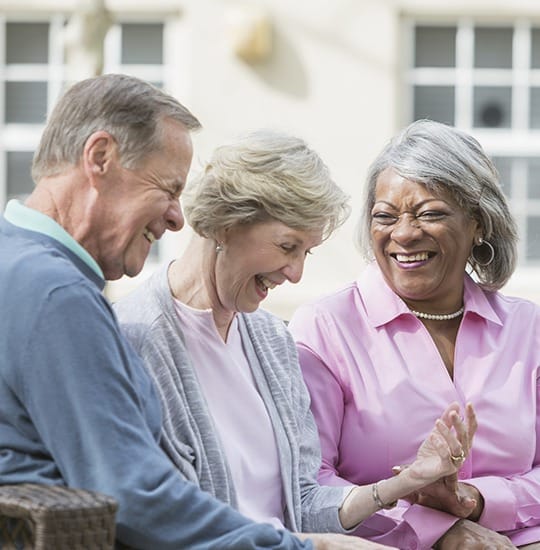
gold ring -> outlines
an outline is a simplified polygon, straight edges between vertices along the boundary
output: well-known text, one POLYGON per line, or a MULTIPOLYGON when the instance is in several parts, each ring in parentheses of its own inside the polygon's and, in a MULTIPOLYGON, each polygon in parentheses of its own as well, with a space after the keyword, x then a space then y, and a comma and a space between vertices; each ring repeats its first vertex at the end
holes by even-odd
POLYGON ((450 458, 453 464, 456 465, 456 466, 461 464, 465 459, 465 454, 463 449, 461 449, 461 453, 457 456, 451 455, 450 458))

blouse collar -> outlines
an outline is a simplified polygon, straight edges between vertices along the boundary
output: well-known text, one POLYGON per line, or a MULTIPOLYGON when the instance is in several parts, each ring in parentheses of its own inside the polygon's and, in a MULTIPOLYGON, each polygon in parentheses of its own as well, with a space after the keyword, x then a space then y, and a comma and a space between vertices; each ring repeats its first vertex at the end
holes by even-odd
MULTIPOLYGON (((357 284, 362 296, 368 318, 374 327, 378 327, 387 324, 402 315, 414 316, 405 303, 387 284, 376 262, 371 262, 366 267, 358 279, 357 284)), ((493 292, 484 290, 473 280, 469 274, 464 273, 464 315, 475 314, 489 321, 502 325, 500 317, 493 307, 490 299, 493 292)))

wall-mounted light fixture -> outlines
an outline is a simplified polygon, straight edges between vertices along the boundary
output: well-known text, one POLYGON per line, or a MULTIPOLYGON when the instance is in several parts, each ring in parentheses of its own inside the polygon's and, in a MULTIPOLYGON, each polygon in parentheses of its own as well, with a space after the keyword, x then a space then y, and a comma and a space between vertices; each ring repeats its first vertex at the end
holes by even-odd
POLYGON ((265 61, 270 55, 272 51, 272 26, 271 19, 268 12, 264 8, 255 6, 243 5, 236 5, 229 8, 227 12, 227 19, 229 35, 229 39, 234 53, 243 60, 249 63, 253 63, 265 61))

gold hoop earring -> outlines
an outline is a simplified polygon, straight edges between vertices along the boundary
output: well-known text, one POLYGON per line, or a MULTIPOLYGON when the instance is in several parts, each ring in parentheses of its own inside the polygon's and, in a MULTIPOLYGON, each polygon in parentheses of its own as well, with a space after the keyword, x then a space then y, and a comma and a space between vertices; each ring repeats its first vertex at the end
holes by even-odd
POLYGON ((471 257, 475 264, 482 267, 486 267, 492 263, 495 257, 495 252, 494 248, 489 241, 479 238, 478 244, 474 245, 471 250, 471 257))

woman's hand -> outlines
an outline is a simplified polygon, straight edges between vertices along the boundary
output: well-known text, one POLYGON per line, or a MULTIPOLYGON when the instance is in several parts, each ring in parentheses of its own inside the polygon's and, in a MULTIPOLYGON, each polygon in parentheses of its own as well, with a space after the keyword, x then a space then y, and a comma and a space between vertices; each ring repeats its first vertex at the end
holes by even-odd
MULTIPOLYGON (((415 460, 407 469, 410 477, 428 482, 435 482, 441 478, 454 475, 459 470, 470 451, 477 424, 475 413, 471 404, 466 405, 466 423, 461 420, 459 413, 459 407, 458 403, 452 403, 436 422, 434 428, 419 449, 415 460)), ((394 469, 394 473, 399 473, 403 468, 398 467, 394 469)))
MULTIPOLYGON (((429 488, 433 491, 439 489, 441 495, 438 502, 443 507, 447 501, 456 500, 454 484, 442 491, 435 483, 442 478, 450 483, 470 450, 477 425, 474 411, 471 404, 467 405, 466 413, 467 421, 463 422, 459 416, 459 404, 453 403, 445 411, 429 435, 419 448, 415 461, 409 467, 396 467, 394 473, 401 474, 396 477, 380 481, 373 485, 356 486, 350 491, 339 509, 339 519, 344 529, 351 529, 371 514, 401 498, 417 503, 422 497, 429 501, 436 497, 429 494, 429 488), (425 487, 428 487, 428 492, 423 492, 425 487)), ((469 516, 477 505, 477 501, 473 499, 464 501, 467 508, 465 516, 469 516)))
POLYGON ((388 550, 392 548, 399 550, 396 548, 383 545, 366 540, 358 537, 332 533, 294 533, 295 536, 301 540, 310 540, 313 544, 315 550, 388 550))
POLYGON ((455 523, 437 542, 433 547, 436 550, 483 550, 487 548, 491 550, 505 550, 517 548, 512 543, 509 538, 494 531, 471 521, 462 519, 455 523))
MULTIPOLYGON (((467 518, 473 521, 477 521, 482 513, 484 505, 483 497, 475 487, 458 481, 457 472, 461 466, 463 460, 450 459, 454 471, 406 497, 409 502, 418 504, 447 512, 461 518, 467 518)), ((477 422, 472 405, 468 404, 466 410, 466 423, 459 418, 459 409, 457 403, 452 403, 440 418, 450 433, 445 439, 454 457, 459 456, 456 450, 456 441, 452 439, 451 427, 455 429, 455 437, 461 446, 465 459, 471 450, 474 434, 477 428, 477 422)), ((429 439, 421 446, 417 459, 413 465, 418 462, 421 452, 425 455, 426 449, 430 451, 429 444, 423 449, 429 439)), ((394 473, 399 473, 400 467, 394 469, 394 473)))
POLYGON ((465 412, 466 422, 462 421, 459 414, 459 404, 455 401, 446 409, 442 416, 442 419, 449 428, 454 427, 458 438, 463 448, 466 455, 468 455, 472 447, 472 442, 478 425, 474 409, 471 403, 466 403, 465 412))

